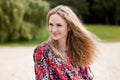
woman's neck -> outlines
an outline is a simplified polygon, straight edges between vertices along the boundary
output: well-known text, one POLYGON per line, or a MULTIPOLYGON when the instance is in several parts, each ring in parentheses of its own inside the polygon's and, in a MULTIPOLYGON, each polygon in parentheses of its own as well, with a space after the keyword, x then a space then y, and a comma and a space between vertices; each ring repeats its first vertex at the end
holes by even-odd
POLYGON ((66 41, 67 40, 60 40, 59 42, 58 40, 59 49, 63 52, 67 50, 66 41))

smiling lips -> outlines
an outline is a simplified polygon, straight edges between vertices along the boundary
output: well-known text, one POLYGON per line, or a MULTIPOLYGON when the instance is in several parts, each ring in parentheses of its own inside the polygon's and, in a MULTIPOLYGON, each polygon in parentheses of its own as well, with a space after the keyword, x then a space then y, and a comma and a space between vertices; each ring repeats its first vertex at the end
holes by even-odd
POLYGON ((57 36, 59 33, 52 33, 53 36, 57 36))

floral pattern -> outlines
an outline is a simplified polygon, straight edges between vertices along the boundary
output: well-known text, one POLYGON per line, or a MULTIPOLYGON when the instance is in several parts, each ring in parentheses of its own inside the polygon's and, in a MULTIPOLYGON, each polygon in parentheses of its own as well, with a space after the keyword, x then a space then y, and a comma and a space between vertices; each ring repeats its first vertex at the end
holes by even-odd
POLYGON ((36 48, 33 55, 34 62, 35 74, 36 80, 91 80, 93 79, 93 75, 91 70, 89 66, 85 67, 84 69, 82 68, 77 68, 77 70, 74 66, 74 64, 72 60, 72 59, 69 54, 70 54, 70 51, 67 51, 65 52, 67 56, 68 61, 66 62, 68 63, 64 63, 61 58, 57 57, 53 52, 51 48, 46 44, 42 44, 36 48))

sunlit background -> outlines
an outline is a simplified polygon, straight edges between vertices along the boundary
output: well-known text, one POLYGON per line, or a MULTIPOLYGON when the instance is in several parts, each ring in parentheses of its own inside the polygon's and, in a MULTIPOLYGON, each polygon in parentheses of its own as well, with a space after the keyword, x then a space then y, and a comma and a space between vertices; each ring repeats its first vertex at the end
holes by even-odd
POLYGON ((120 61, 119 63, 120 51, 120 0, 69 0, 0 0, 0 80, 35 80, 34 67, 33 58, 33 54, 34 48, 44 41, 47 40, 49 35, 47 31, 47 27, 45 22, 47 13, 50 9, 60 4, 69 6, 76 13, 79 18, 83 23, 87 29, 96 35, 101 39, 101 43, 99 44, 100 52, 98 56, 91 67, 93 72, 95 76, 94 80, 112 80, 116 79, 119 80, 120 78, 120 72, 119 74, 120 68, 120 61))

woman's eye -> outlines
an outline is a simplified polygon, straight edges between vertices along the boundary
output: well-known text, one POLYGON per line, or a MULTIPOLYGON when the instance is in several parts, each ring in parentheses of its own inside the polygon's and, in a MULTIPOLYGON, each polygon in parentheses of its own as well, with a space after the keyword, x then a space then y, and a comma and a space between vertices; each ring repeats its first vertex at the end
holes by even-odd
POLYGON ((53 26, 54 25, 50 23, 49 26, 53 26))
POLYGON ((58 27, 62 27, 62 25, 61 24, 57 24, 58 27))

